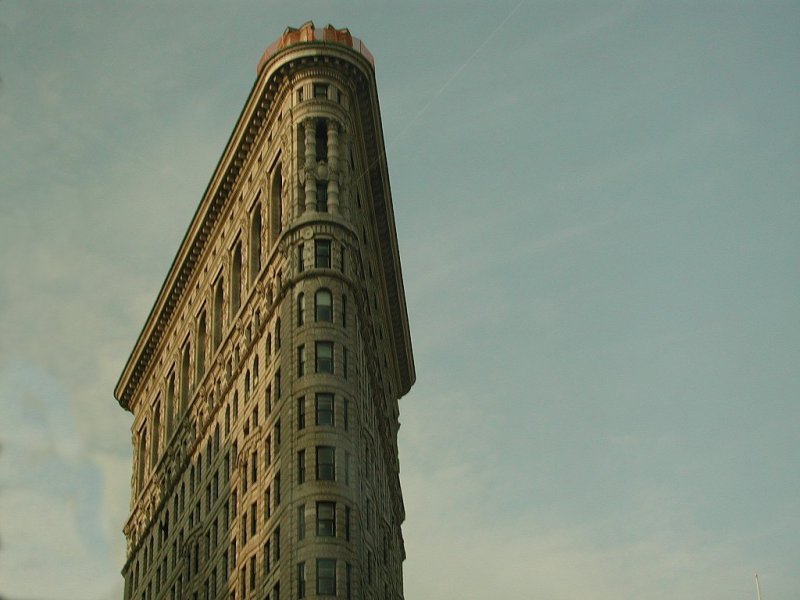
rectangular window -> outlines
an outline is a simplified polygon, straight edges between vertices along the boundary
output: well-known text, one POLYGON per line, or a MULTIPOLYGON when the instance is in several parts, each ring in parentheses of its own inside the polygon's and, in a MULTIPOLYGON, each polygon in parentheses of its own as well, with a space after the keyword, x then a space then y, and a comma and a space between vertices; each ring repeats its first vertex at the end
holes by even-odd
POLYGON ((266 467, 270 465, 272 461, 271 435, 267 435, 265 442, 265 461, 266 467))
POLYGON ((344 464, 344 481, 345 485, 350 485, 350 453, 345 451, 344 464))
POLYGON ((258 464, 257 455, 257 451, 253 451, 251 457, 251 482, 254 484, 257 480, 257 462, 258 464))
POLYGON ((300 292, 297 297, 297 326, 299 327, 304 324, 305 298, 304 293, 300 292))
POLYGON ((342 349, 342 364, 343 378, 346 379, 348 378, 348 350, 345 346, 342 349))
POLYGON ((350 563, 346 563, 346 600, 352 600, 352 566, 350 563))
POLYGON ((297 582, 298 598, 305 598, 306 591, 305 584, 305 562, 301 562, 297 564, 297 582))
POLYGON ((344 245, 340 245, 340 270, 343 274, 345 272, 346 258, 345 259, 346 253, 346 249, 344 245))
POLYGON ((275 396, 278 401, 281 397, 281 372, 279 368, 275 374, 274 382, 275 388, 275 396))
POLYGON ((302 397, 297 398, 297 426, 298 430, 305 428, 305 400, 304 396, 300 396, 302 397))
POLYGON ((275 507, 279 506, 281 501, 281 475, 279 471, 275 476, 274 486, 275 490, 275 507))
POLYGON ((250 557, 249 589, 251 592, 255 590, 256 582, 256 558, 255 554, 250 557))
POLYGON ((280 526, 277 526, 273 533, 273 539, 274 561, 277 563, 280 559, 280 526))
POLYGON ((334 395, 329 393, 316 393, 316 425, 334 427, 334 395))
POLYGON ((328 212, 328 198, 327 189, 328 185, 327 181, 317 181, 316 186, 316 208, 317 212, 328 212))
POLYGON ((305 504, 298 506, 297 511, 297 536, 299 540, 303 540, 305 536, 305 528, 306 530, 305 521, 305 504))
POLYGON ((333 342, 319 341, 315 345, 316 352, 315 361, 315 371, 318 373, 334 373, 333 346, 333 342))
POLYGON ((331 240, 315 240, 315 268, 331 268, 331 240))
POLYGON ((297 264, 298 272, 304 272, 304 244, 300 243, 297 247, 297 264))
POLYGON ((328 558, 320 558, 316 560, 317 574, 317 595, 336 595, 336 560, 328 558))
POLYGON ((318 446, 316 449, 316 476, 318 480, 327 480, 331 481, 335 480, 335 448, 330 446, 318 446))
POLYGON ((297 454, 298 481, 299 485, 305 482, 306 473, 305 472, 306 467, 305 460, 305 450, 300 450, 297 454))
POLYGON ((323 537, 335 537, 336 533, 335 517, 336 511, 336 506, 335 502, 323 501, 316 504, 317 515, 316 526, 316 535, 323 537))
POLYGON ((350 405, 349 399, 345 398, 343 401, 343 426, 346 432, 349 430, 349 403, 350 405))
POLYGON ((351 509, 348 505, 345 508, 345 539, 350 542, 351 520, 351 509))
POLYGON ((268 575, 271 569, 271 541, 267 540, 264 545, 263 551, 264 569, 264 573, 265 577, 268 575))
POLYGON ((257 531, 257 502, 251 503, 250 522, 250 530, 251 536, 255 536, 257 531))
POLYGON ((314 98, 321 98, 328 99, 328 84, 316 83, 313 87, 314 98))
POLYGON ((300 345, 297 349, 297 377, 303 377, 305 370, 305 345, 300 345))

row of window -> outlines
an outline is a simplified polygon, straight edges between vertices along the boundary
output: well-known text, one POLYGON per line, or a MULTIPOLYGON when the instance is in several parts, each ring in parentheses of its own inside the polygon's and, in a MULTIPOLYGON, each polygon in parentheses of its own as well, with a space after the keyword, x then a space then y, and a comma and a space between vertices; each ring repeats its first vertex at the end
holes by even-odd
MULTIPOLYGON (((333 558, 317 558, 315 562, 316 570, 316 595, 337 596, 337 560, 333 558)), ((298 598, 306 598, 306 561, 297 563, 296 569, 298 598)), ((345 597, 349 600, 352 598, 352 565, 349 563, 345 563, 345 597)))
MULTIPOLYGON (((330 290, 326 288, 319 288, 314 295, 314 322, 334 322, 334 307, 333 296, 330 290)), ((297 325, 300 326, 304 325, 306 312, 305 301, 305 294, 302 292, 297 295, 297 325)), ((347 296, 342 294, 341 301, 341 319, 343 328, 347 326, 347 296)))
MULTIPOLYGON (((315 471, 316 480, 321 481, 336 481, 336 449, 332 446, 316 446, 315 451, 316 464, 315 471)), ((297 452, 297 469, 298 473, 297 478, 298 484, 303 484, 306 480, 306 450, 302 449, 297 452)), ((349 485, 350 477, 350 454, 346 451, 343 476, 345 484, 349 485)))
MULTIPOLYGON (((334 343, 330 341, 316 341, 315 346, 314 372, 322 374, 334 374, 334 343)), ((305 345, 302 344, 297 347, 297 376, 302 378, 306 373, 306 358, 305 345)), ((346 347, 342 345, 342 375, 346 380, 348 376, 348 351, 346 347)))
MULTIPOLYGON (((320 426, 335 427, 335 411, 336 403, 334 393, 320 392, 315 394, 315 425, 320 426)), ((300 430, 306 427, 306 401, 305 396, 299 396, 296 400, 297 429, 300 430)), ((349 431, 350 405, 350 401, 346 398, 341 398, 343 425, 345 431, 349 431)))
MULTIPOLYGON (((317 537, 337 537, 337 503, 332 501, 316 501, 316 527, 315 529, 317 537)), ((306 506, 304 504, 297 507, 297 523, 298 539, 301 540, 305 539, 306 529, 306 523, 305 514, 306 506)), ((351 507, 344 505, 344 512, 343 535, 346 541, 350 541, 351 531, 351 507)))
MULTIPOLYGON (((313 98, 318 99, 331 99, 338 103, 341 101, 341 93, 339 89, 326 83, 321 83, 317 82, 312 85, 313 98)), ((302 102, 304 99, 304 90, 301 86, 296 92, 298 102, 302 102)))
MULTIPOLYGON (((332 241, 329 239, 316 239, 314 242, 314 260, 313 264, 314 268, 332 268, 332 241)), ((301 243, 297 245, 297 268, 298 272, 302 272, 306 269, 305 258, 305 244, 301 243)), ((345 267, 345 247, 340 245, 339 268, 344 273, 345 267)), ((319 212, 327 212, 327 200, 325 199, 324 209, 319 212)))

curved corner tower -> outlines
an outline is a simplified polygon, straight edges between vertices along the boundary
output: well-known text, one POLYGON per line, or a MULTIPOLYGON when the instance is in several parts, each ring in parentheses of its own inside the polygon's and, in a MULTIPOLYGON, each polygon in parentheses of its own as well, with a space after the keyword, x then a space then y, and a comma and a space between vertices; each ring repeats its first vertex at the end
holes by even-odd
POLYGON ((121 406, 134 414, 131 513, 124 530, 129 545, 124 571, 126 600, 342 598, 402 599, 403 519, 397 447, 398 401, 414 382, 415 376, 372 57, 364 45, 345 29, 316 29, 310 21, 298 29, 290 28, 262 55, 253 87, 114 393, 121 406))

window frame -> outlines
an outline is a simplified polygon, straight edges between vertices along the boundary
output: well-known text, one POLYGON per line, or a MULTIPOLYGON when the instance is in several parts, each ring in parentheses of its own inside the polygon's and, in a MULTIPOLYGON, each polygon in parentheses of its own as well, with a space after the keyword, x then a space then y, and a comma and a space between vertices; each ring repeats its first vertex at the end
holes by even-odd
POLYGON ((315 461, 315 473, 317 481, 336 481, 336 451, 334 446, 322 445, 324 446, 316 446, 315 461))

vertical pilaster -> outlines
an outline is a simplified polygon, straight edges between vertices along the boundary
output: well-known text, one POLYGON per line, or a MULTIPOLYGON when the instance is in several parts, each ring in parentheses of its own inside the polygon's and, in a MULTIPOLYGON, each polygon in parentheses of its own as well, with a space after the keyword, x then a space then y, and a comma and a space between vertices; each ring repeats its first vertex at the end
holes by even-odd
POLYGON ((338 179, 339 175, 338 171, 339 167, 339 149, 338 126, 334 119, 328 119, 327 126, 327 133, 328 181, 327 189, 328 201, 328 210, 332 213, 339 213, 339 184, 338 179))
POLYGON ((349 217, 353 191, 352 188, 352 176, 349 159, 350 153, 350 140, 347 131, 343 130, 341 134, 341 141, 342 155, 339 166, 338 172, 340 183, 340 204, 339 209, 341 214, 345 217, 349 217))
POLYGON ((313 118, 307 118, 303 123, 305 138, 305 211, 314 211, 316 208, 316 153, 315 134, 316 120, 313 118))

